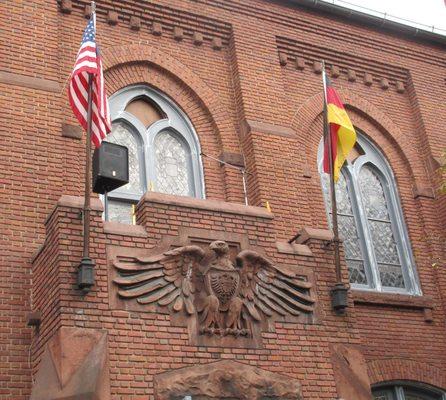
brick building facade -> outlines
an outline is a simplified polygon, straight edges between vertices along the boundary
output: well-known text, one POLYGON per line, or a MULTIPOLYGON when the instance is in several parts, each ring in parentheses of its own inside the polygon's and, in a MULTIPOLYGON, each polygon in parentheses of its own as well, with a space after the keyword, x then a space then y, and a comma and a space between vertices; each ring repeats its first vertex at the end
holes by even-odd
POLYGON ((85 139, 69 108, 65 87, 89 13, 89 2, 81 0, 5 2, 0 16, 4 34, 0 72, 2 120, 0 215, 1 237, 0 272, 0 399, 116 399, 275 398, 363 400, 374 397, 378 399, 443 399, 446 391, 446 279, 445 252, 446 200, 436 192, 441 180, 437 171, 446 142, 443 126, 446 59, 444 37, 326 5, 315 5, 311 2, 254 0, 100 1, 97 6, 97 28, 115 125, 137 116, 158 122, 141 124, 145 142, 138 145, 140 186, 132 196, 122 195, 127 207, 136 199, 135 224, 104 220, 102 202, 95 198, 92 207, 92 256, 95 261, 95 285, 87 295, 76 289, 76 274, 82 251, 82 206, 85 139), (342 246, 343 280, 352 281, 347 314, 338 316, 331 308, 330 290, 336 282, 331 239, 318 164, 322 125, 321 59, 363 141, 350 166, 367 156, 367 146, 381 158, 386 171, 380 176, 386 214, 382 219, 371 218, 361 200, 361 174, 356 184, 347 172, 351 224, 357 226, 353 241, 342 246), (176 172, 183 164, 188 197, 161 187, 156 139, 163 131, 184 137, 174 146, 188 161, 172 161, 176 172), (244 305, 233 325, 227 321, 238 303, 217 310, 218 322, 209 320, 213 275, 225 287, 235 280, 240 286, 258 278, 253 300, 239 292, 244 305), (221 265, 209 259, 209 244, 227 242, 232 265, 221 282, 221 265), (377 221, 391 228, 388 250, 377 250, 384 239, 369 228, 377 221), (204 155, 246 168, 248 206, 245 202, 241 171, 204 155), (398 260, 384 272, 386 251, 394 251, 398 260), (357 271, 349 252, 357 245, 361 253, 357 271), (191 253, 164 253, 176 248, 193 245, 191 253), (147 92, 147 103, 130 110, 129 103, 143 99, 147 92), (122 98, 128 89, 138 93, 126 103, 122 98), (192 271, 195 291, 184 286, 192 271), (26 326, 32 311, 39 325, 26 326))

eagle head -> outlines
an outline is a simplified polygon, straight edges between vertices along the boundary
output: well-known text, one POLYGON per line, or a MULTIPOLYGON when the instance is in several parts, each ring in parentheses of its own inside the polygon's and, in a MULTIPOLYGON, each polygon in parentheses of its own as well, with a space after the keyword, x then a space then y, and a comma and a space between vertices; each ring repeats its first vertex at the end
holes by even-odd
POLYGON ((213 241, 209 246, 209 248, 215 252, 217 256, 223 256, 229 253, 229 248, 226 242, 222 241, 213 241))

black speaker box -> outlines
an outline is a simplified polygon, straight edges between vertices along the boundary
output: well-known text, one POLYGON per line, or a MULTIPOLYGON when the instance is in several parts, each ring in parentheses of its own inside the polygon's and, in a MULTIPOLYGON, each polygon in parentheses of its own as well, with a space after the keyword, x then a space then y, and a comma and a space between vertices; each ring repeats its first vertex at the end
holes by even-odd
POLYGON ((109 192, 122 186, 129 182, 128 150, 127 147, 120 145, 103 141, 100 147, 95 149, 93 157, 93 192, 103 194, 109 192))

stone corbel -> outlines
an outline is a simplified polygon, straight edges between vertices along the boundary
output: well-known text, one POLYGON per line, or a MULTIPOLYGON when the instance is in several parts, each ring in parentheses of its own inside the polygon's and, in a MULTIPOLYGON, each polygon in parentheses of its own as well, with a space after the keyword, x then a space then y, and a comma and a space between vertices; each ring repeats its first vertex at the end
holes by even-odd
POLYGON ((30 400, 53 400, 72 399, 95 400, 110 400, 110 387, 107 342, 107 335, 105 331, 91 329, 62 327, 48 343, 42 357, 32 390, 30 400))

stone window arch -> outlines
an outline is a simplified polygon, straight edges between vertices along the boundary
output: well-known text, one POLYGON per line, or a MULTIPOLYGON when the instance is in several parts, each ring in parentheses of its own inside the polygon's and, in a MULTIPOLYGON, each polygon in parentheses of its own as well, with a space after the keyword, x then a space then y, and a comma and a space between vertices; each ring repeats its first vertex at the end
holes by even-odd
POLYGON ((443 391, 425 384, 414 382, 399 381, 397 382, 393 382, 377 385, 372 388, 373 399, 376 400, 446 400, 446 393, 443 391))
MULTIPOLYGON (((338 210, 339 233, 343 240, 350 281, 353 287, 359 289, 416 294, 421 294, 410 243, 404 220, 394 176, 386 159, 374 144, 358 131, 357 143, 343 167, 341 175, 336 187, 338 210)), ((329 176, 322 171, 323 142, 319 144, 318 160, 322 186, 329 223, 331 226, 331 202, 329 182, 329 176)))
POLYGON ((132 223, 132 206, 137 203, 143 194, 148 190, 177 195, 204 198, 204 185, 200 146, 198 137, 190 121, 184 112, 170 99, 160 92, 146 85, 133 85, 116 92, 110 99, 110 112, 112 120, 112 131, 105 140, 126 146, 129 151, 129 184, 108 193, 105 214, 106 220, 111 220, 127 223, 132 223))

